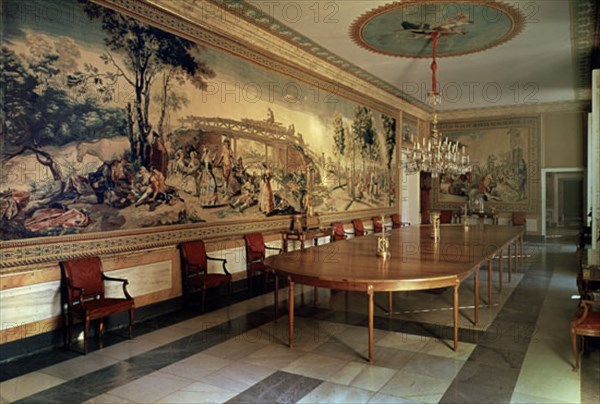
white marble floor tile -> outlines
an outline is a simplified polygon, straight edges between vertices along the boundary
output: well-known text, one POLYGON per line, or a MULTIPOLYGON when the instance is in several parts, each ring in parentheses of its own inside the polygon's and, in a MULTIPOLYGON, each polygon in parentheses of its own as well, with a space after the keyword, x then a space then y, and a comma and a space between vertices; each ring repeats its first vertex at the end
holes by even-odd
POLYGON ((374 344, 377 346, 380 346, 397 349, 400 349, 408 351, 417 352, 421 350, 429 341, 430 337, 423 336, 404 333, 394 332, 390 332, 374 344))
POLYGON ((341 385, 329 382, 324 382, 300 400, 297 403, 366 403, 374 394, 373 392, 343 385, 341 385))
POLYGON ((405 399, 398 397, 387 395, 381 393, 377 393, 367 402, 374 404, 412 404, 417 403, 416 401, 405 399))
POLYGON ((244 362, 264 367, 276 369, 281 369, 293 362, 303 355, 302 352, 299 352, 286 346, 274 344, 275 345, 269 345, 262 348, 251 354, 243 359, 244 362))
POLYGON ((135 339, 142 341, 147 341, 151 343, 157 343, 161 345, 167 344, 180 339, 188 336, 196 332, 190 328, 180 327, 175 325, 175 326, 166 327, 155 331, 153 331, 138 337, 135 339))
POLYGON ((202 352, 163 368, 161 371, 167 373, 186 378, 199 381, 203 380, 208 375, 232 364, 233 361, 226 359, 206 354, 202 352))
POLYGON ((0 395, 5 401, 12 402, 61 384, 67 380, 40 372, 33 372, 25 375, 8 380, 0 383, 0 395))
POLYGON ((166 396, 187 386, 194 382, 189 379, 158 371, 142 377, 136 380, 111 390, 107 392, 108 394, 127 399, 137 403, 151 403, 161 399, 166 396))
POLYGON ((377 392, 399 371, 392 369, 371 365, 366 367, 351 381, 351 386, 370 391, 377 392))
POLYGON ((80 376, 82 376, 100 369, 114 364, 118 362, 117 359, 103 355, 100 350, 78 357, 74 358, 40 370, 40 372, 66 380, 70 380, 80 376))
POLYGON ((379 391, 381 393, 419 402, 438 402, 453 381, 451 379, 445 380, 417 374, 406 371, 399 371, 395 376, 391 378, 387 384, 379 391))
POLYGON ((234 391, 239 393, 247 389, 275 372, 275 369, 258 366, 243 362, 236 362, 228 366, 206 376, 202 382, 225 389, 234 391))
POLYGON ((232 338, 222 343, 203 351, 205 354, 235 361, 241 360, 242 359, 263 348, 268 345, 266 342, 259 340, 250 340, 243 334, 232 338))
POLYGON ((92 399, 85 401, 84 404, 128 404, 136 402, 123 398, 106 393, 95 397, 92 399))
POLYGON ((424 347, 419 351, 431 355, 461 360, 466 361, 477 345, 459 341, 457 351, 453 350, 453 340, 442 340, 435 338, 431 338, 424 347))
POLYGON ((347 364, 347 361, 337 359, 321 355, 318 355, 307 353, 284 368, 282 370, 287 372, 323 380, 327 380, 335 374, 347 364))
POLYGON ((233 391, 221 388, 216 386, 201 382, 196 382, 180 390, 170 394, 156 402, 163 403, 218 403, 227 401, 237 395, 239 393, 233 391))
POLYGON ((125 360, 137 355, 141 354, 161 346, 162 344, 155 341, 143 340, 134 338, 134 339, 124 341, 102 349, 98 352, 103 355, 109 357, 120 360, 125 360))
POLYGON ((369 365, 353 361, 348 363, 339 370, 328 379, 328 381, 338 384, 346 385, 350 385, 353 380, 369 365))

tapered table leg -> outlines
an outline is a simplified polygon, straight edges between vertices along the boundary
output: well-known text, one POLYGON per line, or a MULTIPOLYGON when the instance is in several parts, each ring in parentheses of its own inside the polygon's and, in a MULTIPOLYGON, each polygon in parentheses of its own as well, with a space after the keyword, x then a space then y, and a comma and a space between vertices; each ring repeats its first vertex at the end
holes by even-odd
POLYGON ((452 288, 454 288, 453 299, 453 305, 454 311, 453 315, 454 337, 454 351, 457 351, 458 347, 458 319, 459 301, 459 297, 458 293, 460 284, 458 283, 452 288))
POLYGON ((519 255, 518 250, 518 239, 519 238, 515 239, 514 244, 515 257, 514 262, 514 269, 515 273, 518 273, 518 259, 519 255))
POLYGON ((512 270, 511 262, 512 264, 511 249, 511 243, 508 243, 507 248, 507 255, 508 253, 507 262, 508 281, 510 284, 511 280, 512 270))
POLYGON ((478 315, 479 309, 478 311, 479 303, 479 274, 480 268, 476 268, 478 269, 475 271, 474 300, 474 324, 477 325, 478 321, 478 315))
POLYGON ((499 291, 502 292, 503 282, 503 249, 500 249, 498 258, 499 260, 499 291))
POLYGON ((275 322, 277 322, 278 316, 278 297, 279 281, 279 277, 277 273, 275 273, 275 279, 274 298, 274 314, 275 322))
POLYGON ((488 268, 487 266, 488 274, 488 281, 487 285, 488 293, 488 307, 491 307, 492 301, 492 260, 488 258, 488 268))
POLYGON ((289 291, 288 299, 289 321, 289 345, 291 349, 293 347, 294 327, 294 283, 292 279, 288 277, 289 291))
POLYGON ((368 334, 369 356, 369 362, 372 364, 374 360, 373 347, 374 318, 374 297, 373 286, 369 285, 367 290, 368 296, 368 334))

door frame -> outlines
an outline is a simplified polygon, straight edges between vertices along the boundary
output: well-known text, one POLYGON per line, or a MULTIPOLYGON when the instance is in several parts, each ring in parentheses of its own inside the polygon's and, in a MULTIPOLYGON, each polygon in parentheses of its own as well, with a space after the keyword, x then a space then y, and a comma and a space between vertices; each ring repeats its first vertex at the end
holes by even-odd
MULTIPOLYGON (((567 167, 563 168, 546 168, 542 169, 541 182, 541 218, 541 228, 542 236, 545 238, 547 234, 546 217, 546 177, 547 173, 572 173, 581 172, 584 177, 585 173, 585 169, 582 167, 567 167)), ((586 199, 585 192, 585 176, 584 178, 584 194, 582 196, 584 203, 586 199)), ((559 190, 555 190, 556 193, 559 190)))

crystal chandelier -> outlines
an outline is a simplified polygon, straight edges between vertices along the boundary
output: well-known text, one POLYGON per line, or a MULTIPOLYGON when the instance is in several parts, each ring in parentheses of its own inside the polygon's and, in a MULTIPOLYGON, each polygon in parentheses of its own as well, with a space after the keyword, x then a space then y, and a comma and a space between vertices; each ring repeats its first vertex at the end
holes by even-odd
POLYGON ((436 71, 437 69, 436 57, 437 41, 439 37, 439 32, 435 31, 431 34, 433 53, 433 60, 431 65, 432 75, 432 91, 428 92, 427 98, 432 107, 431 134, 429 139, 422 138, 422 143, 412 137, 413 148, 406 157, 404 163, 405 170, 409 173, 416 173, 422 171, 431 173, 432 178, 437 178, 440 174, 453 175, 464 174, 470 171, 469 157, 466 153, 465 146, 460 147, 458 143, 442 137, 442 135, 437 128, 437 108, 441 101, 441 96, 437 89, 436 71))

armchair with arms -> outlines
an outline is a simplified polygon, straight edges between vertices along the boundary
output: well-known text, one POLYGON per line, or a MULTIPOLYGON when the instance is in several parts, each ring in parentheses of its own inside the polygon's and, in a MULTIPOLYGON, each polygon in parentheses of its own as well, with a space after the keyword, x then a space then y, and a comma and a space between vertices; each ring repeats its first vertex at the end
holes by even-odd
POLYGON ((182 292, 184 296, 184 301, 187 306, 188 300, 188 295, 201 289, 202 293, 201 308, 204 313, 206 294, 206 289, 210 287, 215 287, 224 284, 228 284, 228 298, 231 299, 231 287, 232 277, 226 268, 227 259, 211 257, 207 255, 205 245, 202 240, 197 240, 188 242, 182 243, 180 247, 182 258, 181 264, 182 270, 182 292), (208 273, 208 260, 222 262, 222 273, 208 273))
POLYGON ((72 327, 76 319, 82 320, 84 324, 84 354, 88 352, 88 338, 90 322, 99 319, 99 332, 101 336, 104 326, 104 318, 122 312, 129 311, 129 338, 132 338, 132 329, 135 305, 134 300, 127 291, 128 280, 110 277, 104 274, 100 257, 90 257, 66 261, 61 263, 62 270, 63 308, 67 310, 64 314, 67 331, 66 345, 70 346, 72 338, 72 327), (113 281, 122 283, 124 298, 109 298, 105 297, 104 281, 113 281))

